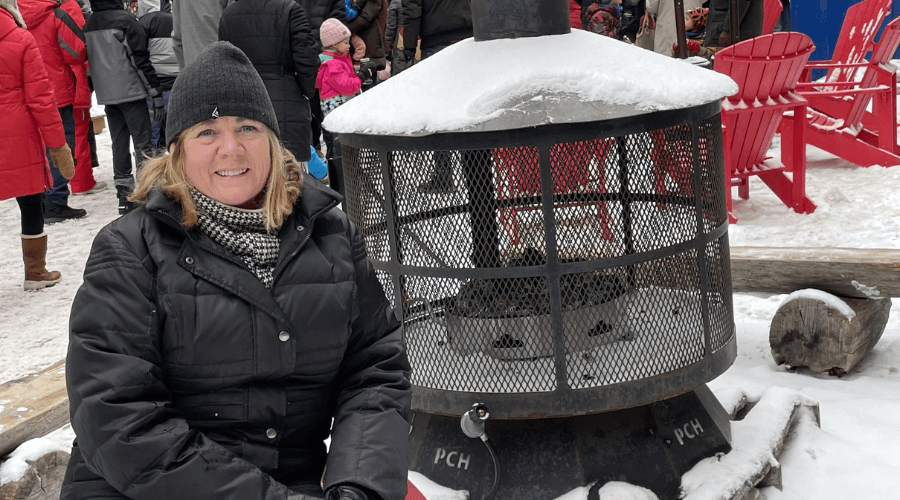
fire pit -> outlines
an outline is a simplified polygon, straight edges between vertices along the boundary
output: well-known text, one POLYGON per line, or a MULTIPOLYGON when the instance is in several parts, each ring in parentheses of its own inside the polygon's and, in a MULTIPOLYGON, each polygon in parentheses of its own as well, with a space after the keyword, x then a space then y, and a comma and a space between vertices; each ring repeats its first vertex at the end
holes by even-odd
MULTIPOLYGON (((704 384, 729 368, 736 355, 732 304, 719 98, 672 109, 652 109, 541 90, 511 96, 489 118, 446 131, 395 132, 353 127, 341 122, 399 85, 392 78, 328 116, 340 133, 347 211, 364 236, 368 255, 403 321, 411 364, 413 389, 410 467, 450 488, 467 489, 475 500, 499 489, 499 498, 546 500, 592 482, 624 480, 650 488, 662 499, 676 498, 680 475, 701 458, 729 449, 727 417, 704 384), (460 435, 460 418, 478 403, 491 418, 486 425, 504 468, 478 442, 460 435), (444 193, 424 192, 418 186, 444 162, 449 162, 455 188, 444 193)), ((409 69, 411 80, 485 42, 466 40, 409 69)), ((476 40, 494 40, 504 27, 476 21, 476 40)), ((550 2, 561 18, 568 25, 566 2, 550 2)), ((577 47, 594 34, 569 34, 577 47)), ((706 71, 678 61, 691 71, 706 71)))

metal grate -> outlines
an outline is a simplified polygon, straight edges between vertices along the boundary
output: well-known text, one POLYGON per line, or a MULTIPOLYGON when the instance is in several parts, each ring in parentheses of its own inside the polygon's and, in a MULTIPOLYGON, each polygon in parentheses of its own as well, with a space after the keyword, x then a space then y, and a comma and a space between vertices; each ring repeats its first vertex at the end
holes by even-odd
POLYGON ((370 258, 404 322, 414 388, 413 408, 436 413, 459 414, 477 398, 490 405, 496 417, 559 416, 637 406, 685 392, 725 371, 735 356, 722 152, 718 102, 681 112, 667 112, 597 124, 555 125, 523 130, 404 137, 345 134, 341 136, 347 211, 364 236, 370 258), (419 188, 437 170, 447 167, 452 174, 452 188, 443 193, 419 188))

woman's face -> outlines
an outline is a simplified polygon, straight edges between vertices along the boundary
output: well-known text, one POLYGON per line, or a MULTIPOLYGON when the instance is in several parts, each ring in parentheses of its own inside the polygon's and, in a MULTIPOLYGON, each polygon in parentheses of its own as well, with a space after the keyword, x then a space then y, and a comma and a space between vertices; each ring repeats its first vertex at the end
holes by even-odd
POLYGON ((184 151, 185 155, 184 171, 191 184, 203 194, 224 204, 244 208, 258 208, 259 202, 258 196, 266 186, 271 168, 270 146, 263 123, 251 119, 229 116, 224 116, 217 119, 205 121, 192 127, 185 131, 184 151))

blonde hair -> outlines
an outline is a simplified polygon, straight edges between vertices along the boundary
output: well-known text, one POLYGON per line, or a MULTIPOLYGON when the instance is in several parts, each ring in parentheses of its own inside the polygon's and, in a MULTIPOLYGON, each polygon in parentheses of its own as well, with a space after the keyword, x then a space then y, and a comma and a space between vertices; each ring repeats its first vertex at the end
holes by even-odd
MULTIPOLYGON (((198 213, 191 194, 192 186, 184 171, 184 138, 188 135, 186 129, 170 146, 169 151, 145 160, 142 168, 138 175, 138 187, 128 199, 138 203, 146 203, 151 191, 159 189, 182 206, 181 226, 189 230, 196 226, 198 219, 198 213)), ((265 189, 265 196, 262 208, 266 218, 266 228, 271 234, 278 230, 288 215, 292 213, 294 205, 301 192, 303 184, 302 172, 303 168, 290 151, 283 147, 275 134, 268 127, 264 127, 269 144, 271 166, 268 180, 265 189)))

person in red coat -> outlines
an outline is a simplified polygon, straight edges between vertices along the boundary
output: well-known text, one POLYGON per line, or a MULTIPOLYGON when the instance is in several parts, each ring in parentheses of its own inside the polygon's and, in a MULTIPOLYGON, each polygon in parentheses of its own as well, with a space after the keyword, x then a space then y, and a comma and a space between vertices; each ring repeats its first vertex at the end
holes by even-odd
MULTIPOLYGON (((20 11, 29 31, 33 36, 43 59, 46 72, 54 94, 57 108, 63 122, 67 143, 70 149, 76 150, 74 106, 75 96, 76 67, 80 67, 86 59, 86 48, 81 28, 84 24, 84 18, 79 5, 73 0, 17 0, 20 11)), ((44 209, 45 221, 49 223, 59 222, 83 217, 87 214, 86 210, 69 207, 68 202, 70 192, 68 180, 59 173, 51 157, 51 171, 53 175, 53 184, 44 195, 44 209)))
POLYGON ((92 194, 106 190, 109 185, 103 181, 96 181, 93 174, 93 163, 90 142, 92 120, 90 113, 92 92, 88 83, 88 63, 73 68, 76 72, 76 96, 74 104, 75 133, 76 143, 74 154, 76 161, 75 175, 70 181, 70 188, 73 195, 83 195, 92 194))
POLYGON ((582 5, 578 1, 574 0, 569 0, 570 22, 571 28, 576 29, 582 29, 583 26, 582 21, 582 5))
POLYGON ((24 290, 35 290, 56 284, 62 278, 59 272, 46 270, 47 237, 43 230, 44 220, 42 204, 44 190, 53 184, 44 149, 49 146, 51 156, 62 175, 71 178, 74 172, 74 163, 57 108, 54 94, 37 45, 33 37, 26 29, 15 0, 0 0, 0 66, 0 200, 16 198, 21 212, 23 258, 25 265, 24 290))

